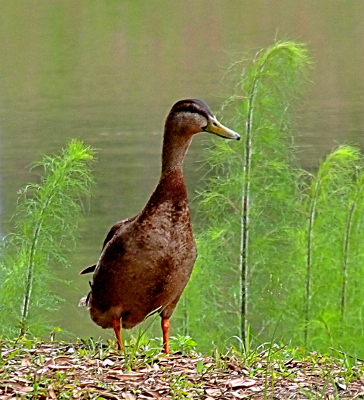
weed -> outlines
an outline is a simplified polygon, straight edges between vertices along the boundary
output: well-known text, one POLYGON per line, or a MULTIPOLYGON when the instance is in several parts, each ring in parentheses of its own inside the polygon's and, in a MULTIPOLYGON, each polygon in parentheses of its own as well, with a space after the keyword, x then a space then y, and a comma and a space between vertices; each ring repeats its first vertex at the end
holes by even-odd
POLYGON ((171 336, 171 343, 170 341, 172 351, 176 352, 178 351, 186 355, 190 355, 195 351, 197 344, 191 337, 181 335, 171 336))
POLYGON ((187 303, 194 306, 189 308, 190 332, 200 345, 208 347, 211 342, 220 343, 227 337, 241 339, 240 344, 249 352, 251 331, 267 333, 277 317, 282 311, 280 300, 284 301, 284 277, 294 257, 295 228, 302 223, 298 199, 300 170, 297 168, 293 150, 290 118, 291 104, 294 100, 306 67, 309 63, 305 46, 290 42, 279 42, 263 51, 259 52, 253 62, 239 78, 238 93, 226 102, 223 110, 235 117, 234 129, 243 135, 242 145, 233 148, 226 142, 215 144, 207 152, 206 163, 214 171, 213 177, 207 180, 207 188, 201 190, 198 197, 202 228, 197 240, 199 255, 187 294, 192 300, 187 303))
POLYGON ((197 241, 199 254, 190 284, 187 288, 188 326, 188 331, 205 351, 214 343, 219 346, 237 342, 249 357, 251 345, 279 338, 294 345, 325 352, 330 347, 341 348, 357 357, 364 353, 361 339, 364 333, 363 273, 364 265, 362 246, 364 235, 364 157, 358 148, 346 145, 339 146, 324 158, 313 174, 299 168, 295 155, 291 117, 292 108, 309 62, 306 47, 290 42, 279 42, 258 53, 251 66, 244 69, 238 93, 225 103, 224 112, 231 112, 236 118, 235 130, 243 133, 243 147, 232 147, 227 143, 214 143, 207 153, 206 161, 214 174, 197 198, 202 222, 197 241))
POLYGON ((15 233, 6 237, 0 268, 1 283, 0 290, 1 303, 0 308, 0 318, 2 334, 15 335, 18 320, 19 335, 23 337, 28 330, 35 332, 44 326, 44 317, 40 318, 39 312, 43 316, 46 310, 55 310, 58 299, 55 295, 49 293, 49 282, 59 280, 51 271, 50 264, 67 265, 66 248, 70 243, 75 241, 76 230, 80 217, 82 208, 80 198, 90 194, 90 185, 92 181, 90 166, 94 152, 80 141, 72 140, 60 156, 47 156, 41 162, 34 164, 33 168, 43 168, 44 174, 40 184, 30 184, 20 191, 20 195, 15 216, 16 224, 15 233))
POLYGON ((199 397, 203 395, 203 391, 196 387, 188 380, 187 380, 185 375, 172 375, 169 382, 171 394, 173 399, 175 400, 190 399, 192 394, 195 399, 197 395, 199 397))

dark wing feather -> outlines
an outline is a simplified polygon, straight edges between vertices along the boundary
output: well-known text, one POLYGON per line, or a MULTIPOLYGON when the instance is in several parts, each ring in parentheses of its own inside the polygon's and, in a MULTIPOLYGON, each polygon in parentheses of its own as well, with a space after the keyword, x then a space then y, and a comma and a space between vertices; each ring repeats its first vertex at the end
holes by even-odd
MULTIPOLYGON (((103 243, 102 250, 103 250, 106 245, 113 237, 120 227, 129 222, 133 220, 136 217, 132 217, 134 218, 131 218, 120 221, 113 226, 112 227, 108 233, 103 243)), ((80 275, 94 272, 97 264, 94 264, 83 269, 80 273, 80 275)))

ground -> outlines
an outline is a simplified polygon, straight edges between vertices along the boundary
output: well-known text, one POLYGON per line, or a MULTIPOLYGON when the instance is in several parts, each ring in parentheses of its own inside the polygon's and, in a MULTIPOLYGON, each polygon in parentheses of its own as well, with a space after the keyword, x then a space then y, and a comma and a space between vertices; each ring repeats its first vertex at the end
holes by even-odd
POLYGON ((306 355, 299 349, 288 350, 285 346, 268 346, 250 352, 244 355, 231 351, 225 354, 214 351, 212 357, 203 357, 189 351, 189 355, 177 353, 166 356, 145 344, 142 351, 135 346, 127 348, 124 352, 117 351, 113 344, 102 344, 91 341, 76 343, 46 343, 32 340, 23 339, 15 341, 1 341, 0 387, 0 400, 19 399, 160 399, 253 399, 349 399, 364 398, 364 363, 338 352, 337 357, 312 353, 306 355))

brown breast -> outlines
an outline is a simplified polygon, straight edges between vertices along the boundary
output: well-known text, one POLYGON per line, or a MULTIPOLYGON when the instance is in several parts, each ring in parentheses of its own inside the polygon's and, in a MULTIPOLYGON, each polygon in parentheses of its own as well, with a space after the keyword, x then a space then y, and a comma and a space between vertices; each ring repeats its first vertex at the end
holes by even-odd
POLYGON ((90 301, 90 307, 91 315, 95 322, 104 327, 110 327, 112 318, 122 318, 123 327, 130 328, 143 320, 148 314, 157 309, 165 308, 167 313, 171 315, 178 300, 189 279, 196 257, 196 248, 192 231, 186 190, 181 170, 177 170, 162 179, 142 212, 137 217, 122 225, 105 247, 101 256, 94 276, 90 301))

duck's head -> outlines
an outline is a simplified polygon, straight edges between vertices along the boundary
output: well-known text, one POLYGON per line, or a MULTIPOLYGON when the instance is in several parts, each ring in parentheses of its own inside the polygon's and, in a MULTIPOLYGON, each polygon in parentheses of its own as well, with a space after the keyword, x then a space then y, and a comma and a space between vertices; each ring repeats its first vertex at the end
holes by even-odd
POLYGON ((201 132, 208 132, 224 138, 239 140, 240 136, 239 134, 221 124, 213 114, 207 104, 200 100, 196 99, 188 99, 179 101, 173 106, 166 120, 166 131, 177 131, 188 135, 192 135, 201 132))

